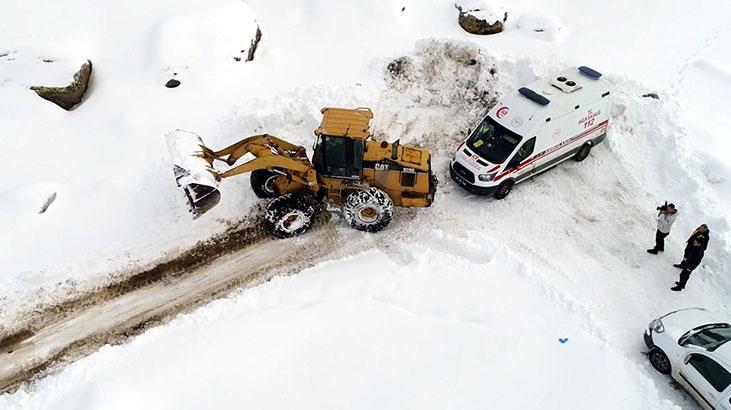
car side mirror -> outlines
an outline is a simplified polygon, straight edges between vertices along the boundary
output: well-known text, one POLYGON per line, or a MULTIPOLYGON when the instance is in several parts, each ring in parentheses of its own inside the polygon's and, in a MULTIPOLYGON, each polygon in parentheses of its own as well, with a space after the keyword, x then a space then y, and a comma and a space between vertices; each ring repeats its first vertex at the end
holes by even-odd
POLYGON ((471 128, 468 127, 466 131, 466 135, 468 136, 470 135, 472 131, 471 128))
POLYGON ((686 363, 686 366, 689 362, 691 357, 690 353, 689 355, 685 356, 684 360, 683 361, 685 365, 686 363))

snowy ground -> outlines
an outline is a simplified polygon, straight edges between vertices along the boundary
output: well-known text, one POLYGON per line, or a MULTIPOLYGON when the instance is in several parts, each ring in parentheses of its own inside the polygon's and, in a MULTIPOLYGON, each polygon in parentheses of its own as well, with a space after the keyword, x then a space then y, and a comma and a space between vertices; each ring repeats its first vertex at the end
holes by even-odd
POLYGON ((729 168, 723 96, 731 87, 729 4, 707 1, 689 11, 685 3, 639 4, 576 3, 556 0, 529 7, 526 1, 509 2, 507 31, 497 36, 475 37, 460 31, 452 2, 362 2, 345 7, 331 0, 284 6, 261 1, 139 5, 132 14, 128 5, 65 2, 61 17, 54 2, 13 5, 0 18, 0 81, 0 126, 5 149, 0 156, 7 173, 0 187, 0 329, 11 326, 19 311, 104 283, 115 272, 143 264, 221 231, 255 202, 245 177, 223 186, 223 202, 203 218, 191 221, 174 185, 162 136, 174 127, 197 131, 214 147, 255 132, 269 132, 309 147, 323 106, 372 106, 377 133, 433 148, 442 183, 434 208, 400 212, 387 231, 373 237, 374 251, 322 266, 219 302, 144 335, 127 345, 106 348, 28 389, 0 397, 0 407, 61 408, 198 407, 215 395, 217 408, 249 402, 266 407, 444 407, 463 399, 465 408, 499 406, 519 399, 518 407, 586 407, 633 408, 694 406, 645 363, 640 334, 649 320, 674 308, 701 305, 729 316, 729 168), (508 200, 500 202, 469 196, 446 178, 446 162, 467 128, 485 112, 484 102, 496 94, 573 63, 599 68, 618 87, 609 139, 583 164, 567 164, 517 188, 508 200), (63 84, 87 57, 95 63, 92 90, 84 104, 67 113, 36 96, 28 86, 63 84), (713 237, 705 260, 681 295, 668 291, 678 272, 669 266, 679 258, 685 236, 702 221, 710 225, 713 237), (652 244, 654 206, 668 198, 682 210, 665 255, 652 258, 643 251, 652 244), (256 21, 265 33, 254 63, 235 62, 255 32, 256 21), (411 74, 394 81, 384 68, 402 54, 410 57, 411 74), (45 214, 36 210, 53 191, 58 197, 45 214), (183 84, 172 91, 161 86, 174 74, 183 84), (525 28, 548 21, 551 29, 539 33, 525 28), (39 24, 25 24, 18 16, 34 15, 39 24), (658 92, 660 100, 639 97, 647 92, 658 92), (697 25, 678 28, 678 22, 692 21, 697 25), (458 43, 423 39, 454 38, 458 43))
POLYGON ((506 406, 517 408, 670 408, 641 368, 580 326, 572 312, 554 306, 527 278, 529 268, 503 253, 486 235, 472 231, 454 238, 439 232, 428 232, 432 239, 391 250, 396 260, 381 251, 368 251, 348 259, 329 262, 289 279, 275 280, 229 300, 218 301, 164 328, 153 329, 125 347, 107 348, 74 364, 57 377, 51 377, 39 383, 40 395, 15 394, 15 403, 31 408, 86 409, 171 408, 233 408, 246 404, 259 409, 304 408, 441 408, 480 409, 506 406), (462 257, 454 257, 451 246, 463 247, 462 257), (178 394, 159 394, 173 388, 178 394))

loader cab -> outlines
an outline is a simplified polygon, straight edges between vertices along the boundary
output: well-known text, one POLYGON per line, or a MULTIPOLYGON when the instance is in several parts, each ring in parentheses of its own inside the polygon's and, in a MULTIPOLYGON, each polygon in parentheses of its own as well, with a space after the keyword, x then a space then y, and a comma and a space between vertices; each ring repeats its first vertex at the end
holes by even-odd
POLYGON ((358 179, 362 178, 364 148, 365 140, 370 137, 369 125, 373 115, 370 109, 366 108, 347 109, 337 108, 325 108, 321 111, 323 115, 320 127, 315 130, 315 134, 318 138, 314 149, 313 164, 317 172, 324 176, 349 179, 358 179))
POLYGON ((322 175, 330 177, 354 179, 359 179, 362 175, 362 166, 364 147, 364 141, 337 136, 322 135, 317 138, 313 156, 313 164, 317 172, 322 175))

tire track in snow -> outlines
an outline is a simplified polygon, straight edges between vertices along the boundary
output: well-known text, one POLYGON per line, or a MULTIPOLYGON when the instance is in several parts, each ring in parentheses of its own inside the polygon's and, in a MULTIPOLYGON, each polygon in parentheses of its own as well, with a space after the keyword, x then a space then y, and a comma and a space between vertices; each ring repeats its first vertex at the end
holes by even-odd
POLYGON ((25 383, 45 376, 61 369, 64 365, 87 355, 106 344, 120 344, 152 327, 168 322, 180 313, 186 312, 226 295, 237 288, 254 286, 275 276, 295 273, 343 251, 334 249, 340 242, 338 230, 331 226, 318 226, 304 237, 287 240, 267 240, 260 228, 249 226, 220 239, 215 249, 223 251, 226 246, 232 246, 224 256, 208 250, 194 249, 167 263, 170 270, 161 269, 162 264, 92 293, 47 308, 34 314, 35 318, 27 326, 0 340, 0 394, 15 391, 25 383), (204 258, 189 270, 178 271, 176 263, 198 257, 204 258))

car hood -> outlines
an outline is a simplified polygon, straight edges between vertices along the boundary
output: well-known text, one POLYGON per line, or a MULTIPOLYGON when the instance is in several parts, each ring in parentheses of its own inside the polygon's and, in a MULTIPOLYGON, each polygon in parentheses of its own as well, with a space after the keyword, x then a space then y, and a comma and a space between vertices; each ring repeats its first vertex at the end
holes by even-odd
POLYGON ((715 323, 729 323, 717 315, 702 308, 687 308, 668 313, 660 318, 663 324, 665 331, 676 341, 685 333, 694 328, 708 324, 715 323))

